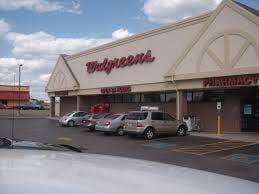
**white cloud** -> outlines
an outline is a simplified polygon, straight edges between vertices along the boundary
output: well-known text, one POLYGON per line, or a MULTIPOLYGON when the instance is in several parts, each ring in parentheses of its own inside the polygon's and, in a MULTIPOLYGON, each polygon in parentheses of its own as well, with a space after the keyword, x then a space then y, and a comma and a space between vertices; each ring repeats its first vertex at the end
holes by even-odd
POLYGON ((46 85, 50 74, 56 61, 57 60, 41 59, 30 59, 8 58, 0 58, 0 70, 1 68, 0 77, 0 83, 3 84, 14 84, 14 75, 15 77, 15 83, 18 84, 18 74, 19 64, 22 64, 21 71, 21 84, 24 85, 29 85, 31 90, 31 96, 43 99, 47 99, 47 95, 44 91, 46 85))
POLYGON ((166 23, 178 20, 192 16, 199 15, 199 14, 213 10, 221 1, 222 0, 145 0, 143 10, 145 15, 147 16, 149 21, 159 23, 166 23))
POLYGON ((43 82, 47 82, 49 79, 51 75, 50 73, 48 74, 44 74, 40 76, 40 80, 45 81, 43 82))
POLYGON ((58 38, 45 32, 40 31, 42 32, 38 32, 30 34, 26 34, 16 33, 12 32, 8 33, 6 37, 13 46, 12 53, 17 56, 36 57, 34 56, 41 57, 46 57, 51 58, 55 57, 60 54, 71 54, 80 51, 88 49, 108 42, 112 40, 110 39, 77 38, 58 38))
POLYGON ((6 22, 4 18, 1 18, 0 21, 0 36, 10 31, 11 30, 11 26, 6 22))
POLYGON ((38 12, 45 12, 62 11, 66 12, 77 13, 77 14, 81 13, 80 8, 80 3, 79 5, 78 1, 64 0, 62 2, 58 1, 50 0, 0 0, 0 9, 5 10, 16 10, 21 9, 34 10, 38 12))
POLYGON ((131 33, 126 29, 121 28, 117 30, 115 30, 112 34, 112 39, 115 40, 116 40, 128 37, 129 36, 133 35, 133 33, 131 33))
POLYGON ((50 75, 58 58, 59 54, 73 54, 77 52, 85 50, 110 42, 114 40, 132 35, 133 33, 128 32, 128 30, 124 29, 120 29, 112 32, 112 37, 106 38, 97 39, 91 38, 59 38, 47 33, 42 31, 30 34, 25 34, 13 32, 6 33, 6 38, 12 46, 12 53, 15 57, 4 58, 0 58, 0 83, 5 84, 12 84, 13 80, 14 72, 18 78, 18 65, 23 63, 22 70, 22 74, 21 78, 22 84, 31 86, 31 95, 36 98, 47 99, 47 95, 45 92, 45 87, 47 84, 50 75))

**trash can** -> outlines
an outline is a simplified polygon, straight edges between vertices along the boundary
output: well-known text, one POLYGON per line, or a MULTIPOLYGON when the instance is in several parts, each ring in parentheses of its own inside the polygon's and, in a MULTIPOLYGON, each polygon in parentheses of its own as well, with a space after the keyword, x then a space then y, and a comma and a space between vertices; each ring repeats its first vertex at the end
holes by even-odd
POLYGON ((183 120, 186 124, 188 128, 188 131, 192 131, 193 129, 193 120, 191 116, 185 116, 184 115, 183 120))

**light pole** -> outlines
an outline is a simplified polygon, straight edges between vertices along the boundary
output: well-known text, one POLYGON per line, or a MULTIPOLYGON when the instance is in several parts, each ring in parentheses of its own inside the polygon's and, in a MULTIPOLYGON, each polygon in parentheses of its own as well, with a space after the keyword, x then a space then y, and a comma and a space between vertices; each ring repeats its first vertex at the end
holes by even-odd
POLYGON ((19 64, 19 83, 18 90, 19 88, 18 97, 18 102, 19 106, 18 111, 20 115, 20 88, 21 74, 21 70, 22 64, 19 64))

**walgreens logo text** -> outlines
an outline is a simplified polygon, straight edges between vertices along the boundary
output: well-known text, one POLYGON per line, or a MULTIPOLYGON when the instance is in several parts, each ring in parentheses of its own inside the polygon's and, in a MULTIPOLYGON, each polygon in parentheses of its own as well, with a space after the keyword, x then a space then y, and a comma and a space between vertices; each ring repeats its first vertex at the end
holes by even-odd
POLYGON ((147 54, 142 53, 134 55, 136 56, 130 55, 127 57, 115 58, 112 60, 106 58, 101 62, 96 61, 88 62, 86 63, 87 71, 88 73, 101 72, 105 71, 108 75, 110 73, 112 69, 117 68, 123 68, 127 66, 129 66, 146 63, 150 63, 154 61, 156 57, 152 57, 151 50, 149 50, 145 53, 147 54))

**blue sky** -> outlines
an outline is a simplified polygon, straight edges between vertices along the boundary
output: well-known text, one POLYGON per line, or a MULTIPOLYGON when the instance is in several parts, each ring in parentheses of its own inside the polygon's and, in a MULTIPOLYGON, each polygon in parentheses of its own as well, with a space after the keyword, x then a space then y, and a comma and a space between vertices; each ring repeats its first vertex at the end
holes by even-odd
MULTIPOLYGON (((47 99, 44 89, 50 74, 60 53, 64 53, 69 54, 83 50, 124 37, 158 27, 164 24, 209 11, 215 9, 218 4, 221 0, 183 0, 178 5, 175 0, 130 0, 126 1, 118 0, 59 0, 0 0, 0 84, 11 83, 13 79, 13 71, 17 75, 17 63, 24 63, 22 80, 24 85, 31 85, 31 95, 38 98, 47 99)), ((259 0, 241 0, 239 1, 259 10, 259 0)))

